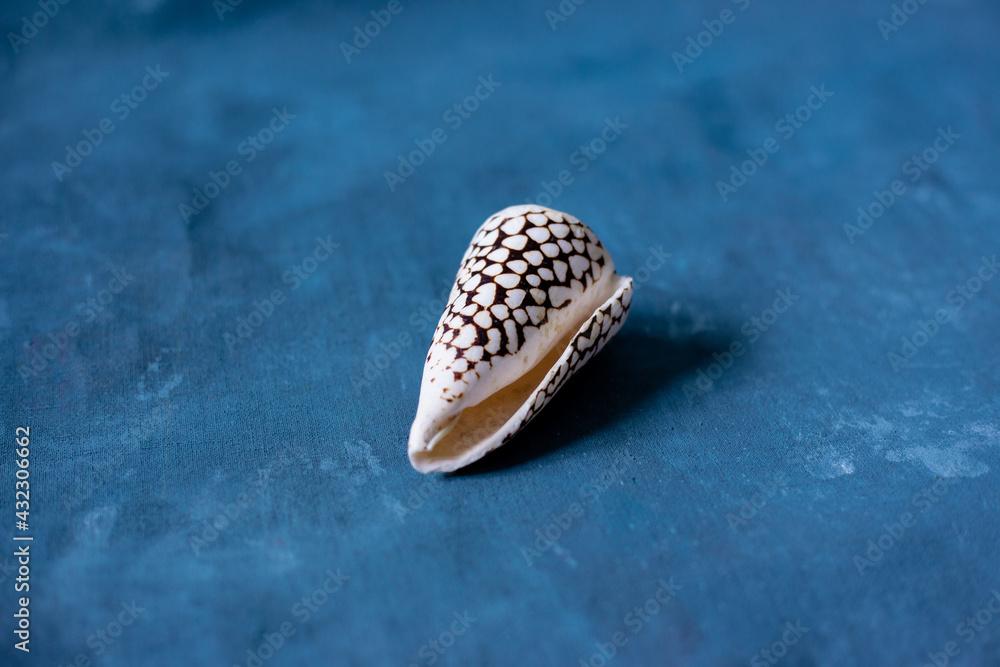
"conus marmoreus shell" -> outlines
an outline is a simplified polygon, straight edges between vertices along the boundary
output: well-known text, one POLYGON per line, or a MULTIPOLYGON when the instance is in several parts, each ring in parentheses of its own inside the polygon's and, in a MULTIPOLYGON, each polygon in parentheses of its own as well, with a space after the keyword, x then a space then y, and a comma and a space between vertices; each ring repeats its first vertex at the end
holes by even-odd
POLYGON ((426 358, 417 412, 409 437, 408 450, 412 465, 421 472, 452 471, 470 464, 510 439, 544 407, 571 375, 596 354, 624 323, 632 296, 632 278, 616 274, 613 261, 593 231, 572 215, 535 205, 511 206, 490 216, 477 231, 464 256, 455 283, 426 358))

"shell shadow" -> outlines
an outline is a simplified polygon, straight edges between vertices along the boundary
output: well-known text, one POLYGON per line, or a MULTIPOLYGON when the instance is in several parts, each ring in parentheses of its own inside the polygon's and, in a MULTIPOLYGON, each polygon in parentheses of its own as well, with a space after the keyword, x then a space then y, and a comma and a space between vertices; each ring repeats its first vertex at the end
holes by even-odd
POLYGON ((677 322, 669 317, 654 317, 634 312, 621 332, 562 389, 536 418, 508 444, 489 454, 481 460, 448 476, 458 477, 497 472, 544 457, 557 450, 580 442, 586 435, 600 431, 610 424, 625 419, 642 409, 664 391, 679 390, 682 384, 695 378, 698 371, 713 361, 713 355, 726 350, 737 337, 737 332, 726 326, 714 328, 711 332, 676 333, 677 322))

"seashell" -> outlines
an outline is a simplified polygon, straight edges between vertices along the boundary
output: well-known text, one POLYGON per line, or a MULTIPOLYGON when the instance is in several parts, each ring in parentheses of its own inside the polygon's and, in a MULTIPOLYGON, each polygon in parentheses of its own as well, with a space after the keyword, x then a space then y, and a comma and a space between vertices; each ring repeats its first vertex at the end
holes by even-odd
POLYGON ((447 305, 437 327, 425 363, 417 413, 410 432, 408 450, 411 463, 419 472, 452 471, 474 462, 514 437, 549 401, 568 379, 603 347, 625 322, 632 295, 632 278, 617 274, 611 257, 591 229, 571 215, 536 205, 511 206, 490 216, 476 232, 464 256, 447 305))

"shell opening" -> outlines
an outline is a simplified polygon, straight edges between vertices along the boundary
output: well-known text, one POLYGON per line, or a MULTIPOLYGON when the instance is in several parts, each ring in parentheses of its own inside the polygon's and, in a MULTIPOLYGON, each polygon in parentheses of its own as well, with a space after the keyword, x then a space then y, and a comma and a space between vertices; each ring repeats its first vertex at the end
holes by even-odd
POLYGON ((430 431, 425 435, 426 447, 429 450, 434 448, 440 440, 450 433, 457 423, 460 415, 456 413, 446 418, 443 422, 432 426, 430 431))
POLYGON ((549 370, 554 366, 578 330, 590 317, 582 319, 566 336, 556 342, 540 362, 516 380, 477 404, 464 409, 453 419, 430 437, 428 448, 413 453, 412 457, 415 463, 431 466, 458 458, 477 444, 491 436, 507 422, 527 400, 533 391, 541 384, 549 370))

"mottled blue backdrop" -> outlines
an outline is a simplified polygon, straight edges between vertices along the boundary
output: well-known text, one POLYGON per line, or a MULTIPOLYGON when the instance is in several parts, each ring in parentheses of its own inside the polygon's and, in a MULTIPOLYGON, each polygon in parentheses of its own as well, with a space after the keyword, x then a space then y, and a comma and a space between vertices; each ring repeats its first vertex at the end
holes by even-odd
POLYGON ((988 0, 837 2, 461 2, 310 3, 43 0, 4 3, 0 60, 2 429, 0 608, 3 664, 68 665, 975 665, 1000 664, 1000 416, 998 338, 1000 8, 988 0), (404 453, 426 347, 465 245, 480 222, 498 208, 531 200, 569 211, 591 224, 637 288, 629 324, 524 434, 463 475, 423 477, 412 470, 404 453), (31 657, 14 650, 14 428, 31 427, 31 657))

